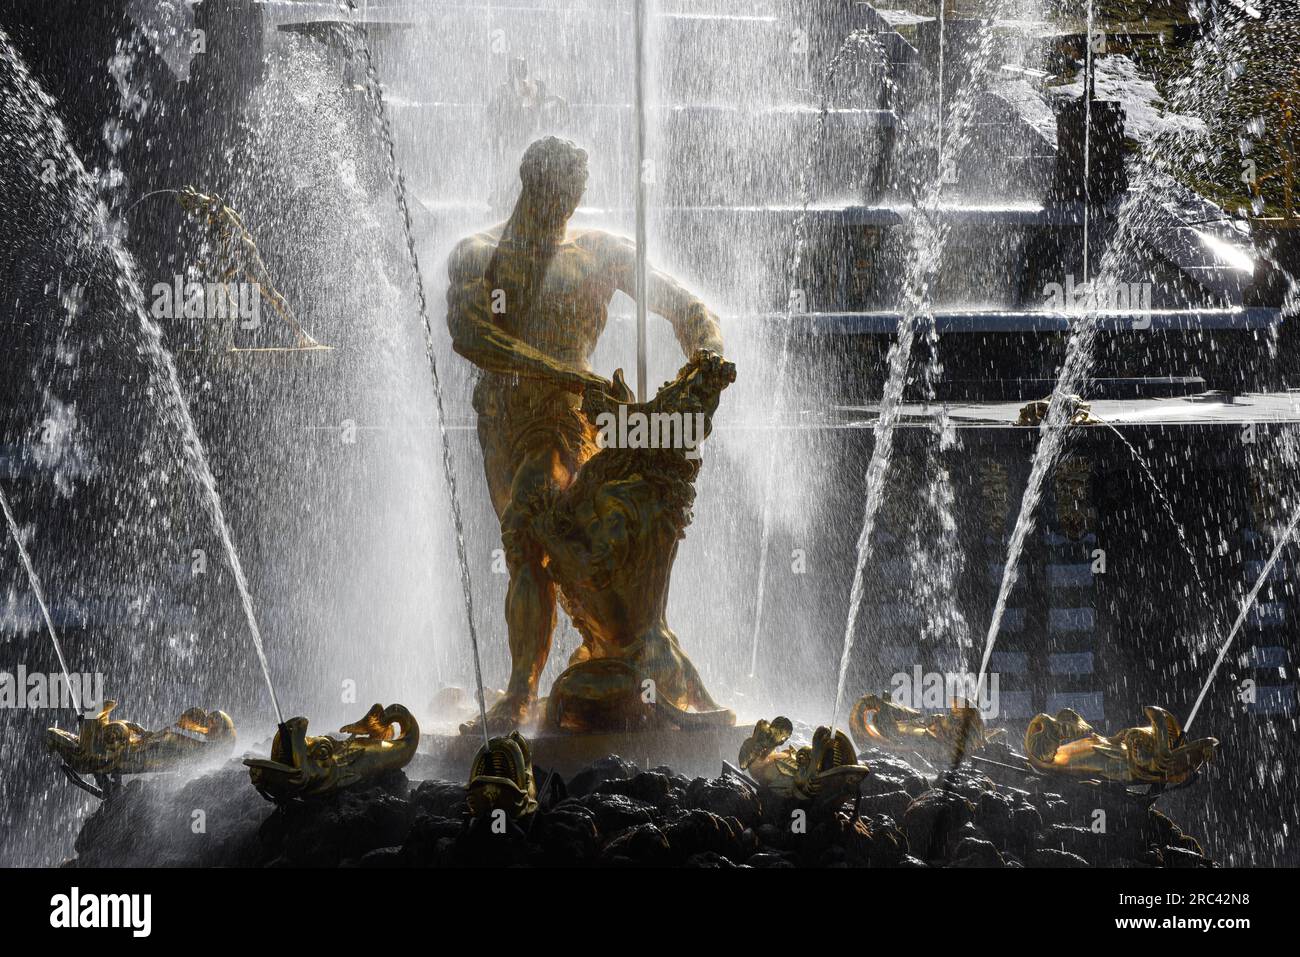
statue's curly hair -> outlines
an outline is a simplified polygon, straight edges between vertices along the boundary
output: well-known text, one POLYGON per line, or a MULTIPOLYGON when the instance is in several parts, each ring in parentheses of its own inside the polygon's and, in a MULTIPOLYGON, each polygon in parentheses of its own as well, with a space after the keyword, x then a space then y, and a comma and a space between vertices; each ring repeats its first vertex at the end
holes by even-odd
POLYGON ((528 147, 521 160, 520 177, 525 189, 545 188, 562 178, 579 177, 586 180, 588 168, 588 153, 571 141, 553 136, 548 136, 537 140, 528 147))

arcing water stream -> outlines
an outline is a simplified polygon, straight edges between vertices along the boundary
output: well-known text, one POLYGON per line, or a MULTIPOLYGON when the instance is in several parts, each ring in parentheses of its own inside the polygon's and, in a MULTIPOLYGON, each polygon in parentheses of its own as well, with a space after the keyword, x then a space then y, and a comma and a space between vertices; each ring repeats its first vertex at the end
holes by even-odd
POLYGON ((1253 586, 1244 600, 1237 617, 1222 645, 1207 677, 1183 725, 1185 732, 1189 731, 1214 680, 1234 640, 1244 624, 1250 611, 1253 607, 1260 592, 1267 581, 1284 548, 1291 540, 1300 522, 1300 508, 1294 514, 1285 530, 1279 538, 1253 586))
MULTIPOLYGON (((77 689, 70 677, 70 672, 58 634, 51 615, 43 586, 26 547, 19 527, 3 489, 0 489, 0 510, 3 514, 13 541, 16 547, 34 597, 40 608, 74 711, 79 715, 83 712, 83 704, 78 695, 77 689)), ((4 38, 0 35, 0 43, 4 43, 4 38)))
POLYGON ((11 99, 24 122, 28 153, 33 162, 32 181, 39 181, 38 160, 49 157, 61 163, 59 182, 68 184, 63 195, 70 206, 70 227, 98 242, 95 251, 105 254, 112 273, 116 304, 137 322, 139 347, 160 387, 159 411, 166 423, 178 433, 189 470, 201 489, 203 502, 227 557, 236 584, 248 629, 278 723, 283 724, 284 719, 271 674, 247 579, 232 538, 214 476, 182 390, 175 362, 164 344, 161 330, 146 308, 143 292, 137 279, 134 261, 123 245, 118 230, 109 222, 106 209, 97 200, 89 175, 65 133, 52 102, 26 68, 7 36, 0 30, 0 63, 11 99))

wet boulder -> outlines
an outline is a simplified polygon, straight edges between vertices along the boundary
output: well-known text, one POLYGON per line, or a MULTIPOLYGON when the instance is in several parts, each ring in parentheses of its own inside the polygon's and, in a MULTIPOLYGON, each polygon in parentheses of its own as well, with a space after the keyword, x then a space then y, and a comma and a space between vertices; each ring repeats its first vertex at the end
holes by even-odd
POLYGON ((531 826, 530 837, 537 846, 543 863, 549 866, 567 866, 590 863, 598 856, 601 848, 600 835, 595 815, 576 802, 551 809, 539 811, 531 826))
POLYGON ((907 837, 911 854, 927 860, 946 858, 953 843, 951 839, 960 828, 974 819, 975 808, 968 799, 956 793, 934 789, 924 793, 910 804, 903 816, 902 828, 907 837))
POLYGON ((755 827, 762 821, 762 806, 758 796, 749 784, 732 775, 725 775, 714 779, 697 778, 690 783, 685 796, 685 807, 702 809, 722 817, 734 817, 745 827, 755 827))
POLYGON ((617 755, 608 755, 597 760, 574 776, 568 783, 567 792, 569 796, 581 798, 592 793, 604 782, 633 778, 640 770, 635 764, 617 755))
POLYGON ((672 850, 664 833, 655 824, 643 823, 627 829, 605 845, 601 855, 601 862, 608 865, 635 866, 666 866, 672 863, 672 850))
POLYGON ((882 814, 887 815, 896 820, 901 819, 913 800, 913 796, 903 789, 889 792, 864 796, 860 799, 858 807, 861 814, 868 817, 882 814))
POLYGON ((445 818, 468 817, 469 811, 466 799, 467 789, 464 784, 442 781, 430 780, 419 783, 411 798, 411 802, 417 813, 422 813, 445 818))
POLYGON ((989 841, 973 836, 966 836, 959 842, 953 854, 950 866, 958 868, 999 868, 1005 866, 1005 861, 995 846, 989 841))
POLYGON ((653 772, 639 772, 629 778, 614 779, 603 782, 596 787, 595 793, 608 794, 619 794, 655 807, 672 803, 673 784, 665 774, 653 772))
POLYGON ((622 830, 639 825, 652 823, 655 809, 652 805, 623 795, 597 792, 581 798, 569 798, 557 805, 556 810, 576 805, 585 809, 591 814, 603 839, 607 840, 622 830))

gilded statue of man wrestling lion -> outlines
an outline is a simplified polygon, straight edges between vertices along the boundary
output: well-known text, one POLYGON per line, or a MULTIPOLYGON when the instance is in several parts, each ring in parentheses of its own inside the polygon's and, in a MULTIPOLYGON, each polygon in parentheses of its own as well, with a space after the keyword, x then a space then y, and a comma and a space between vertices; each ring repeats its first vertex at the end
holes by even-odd
POLYGON ((646 281, 646 307, 670 321, 687 361, 678 376, 647 403, 636 405, 618 373, 612 382, 592 372, 589 359, 606 324, 609 301, 618 290, 634 296, 636 257, 632 242, 597 229, 568 229, 587 184, 587 153, 570 142, 549 136, 530 145, 521 162, 522 193, 507 223, 460 241, 449 258, 448 318, 454 349, 480 369, 473 400, 489 492, 498 517, 510 580, 504 608, 513 667, 504 697, 486 714, 490 733, 504 733, 538 719, 553 730, 575 731, 662 724, 676 727, 732 722, 734 716, 716 705, 664 618, 676 547, 690 521, 699 461, 698 441, 710 430, 721 392, 735 377, 734 366, 723 359, 720 326, 706 305, 666 274, 650 269, 646 281), (552 689, 543 714, 538 714, 538 681, 550 650, 558 600, 582 636, 582 644, 552 689), (701 429, 681 429, 688 441, 615 442, 602 449, 597 422, 700 423, 701 429))

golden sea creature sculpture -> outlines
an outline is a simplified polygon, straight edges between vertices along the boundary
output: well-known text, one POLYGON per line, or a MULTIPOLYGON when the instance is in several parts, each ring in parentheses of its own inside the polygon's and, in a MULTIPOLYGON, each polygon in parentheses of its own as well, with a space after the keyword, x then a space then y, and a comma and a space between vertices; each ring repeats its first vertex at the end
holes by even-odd
POLYGON ((841 791, 845 793, 855 792, 862 779, 869 775, 869 768, 858 763, 853 743, 845 733, 824 726, 816 728, 811 745, 781 747, 789 740, 794 727, 788 717, 778 716, 770 722, 763 720, 756 722, 753 733, 740 747, 739 763, 761 786, 802 799, 810 799, 828 792, 841 791))
POLYGON ((289 718, 277 732, 272 743, 270 759, 245 759, 253 786, 268 800, 279 802, 300 798, 310 798, 337 792, 387 772, 403 768, 415 754, 419 742, 420 730, 416 719, 403 705, 395 704, 385 707, 375 703, 362 719, 339 730, 349 737, 342 739, 327 735, 307 737, 308 720, 304 717, 289 718))
POLYGON ((850 729, 855 740, 864 745, 870 743, 892 750, 914 750, 927 754, 937 754, 957 760, 966 753, 978 750, 1004 733, 1002 729, 986 729, 979 708, 954 699, 947 713, 927 715, 918 710, 893 702, 889 693, 881 695, 867 694, 858 699, 850 713, 850 729))
POLYGON ((96 716, 83 718, 77 734, 57 728, 47 729, 47 747, 62 759, 65 772, 75 784, 102 797, 107 783, 123 775, 169 771, 194 758, 216 754, 233 746, 236 736, 233 720, 222 711, 190 708, 167 728, 151 731, 133 722, 109 717, 117 706, 117 701, 107 700, 96 716), (80 779, 80 775, 91 775, 100 783, 97 789, 80 779))
POLYGON ((1039 771, 1132 784, 1179 784, 1188 780, 1205 764, 1213 758, 1219 742, 1211 737, 1186 741, 1179 721, 1166 710, 1151 705, 1143 709, 1149 723, 1145 726, 1124 729, 1109 737, 1099 734, 1076 712, 1068 708, 1060 710, 1055 717, 1038 713, 1026 729, 1024 748, 1029 763, 1039 771))
MULTIPOLYGON (((1092 412, 1090 404, 1077 395, 1071 394, 1062 397, 1066 414, 1066 425, 1094 425, 1103 424, 1101 419, 1095 416, 1092 412)), ((1020 411, 1016 426, 1038 427, 1047 417, 1051 403, 1051 398, 1029 402, 1020 411)))
MULTIPOLYGON (((304 330, 288 301, 276 287, 253 239, 238 213, 219 196, 200 192, 191 185, 177 191, 178 201, 183 210, 200 221, 205 228, 208 253, 217 261, 201 265, 221 282, 247 282, 256 289, 262 298, 289 327, 296 339, 292 351, 327 350, 331 348, 320 343, 304 330)), ((229 351, 244 351, 233 346, 233 322, 226 327, 230 333, 229 351)), ((282 350, 254 350, 259 351, 286 351, 282 350)))
POLYGON ((507 736, 491 738, 484 746, 480 747, 474 759, 468 784, 467 802, 472 815, 476 817, 502 809, 513 820, 534 813, 538 807, 536 787, 530 749, 526 740, 516 731, 507 736))

